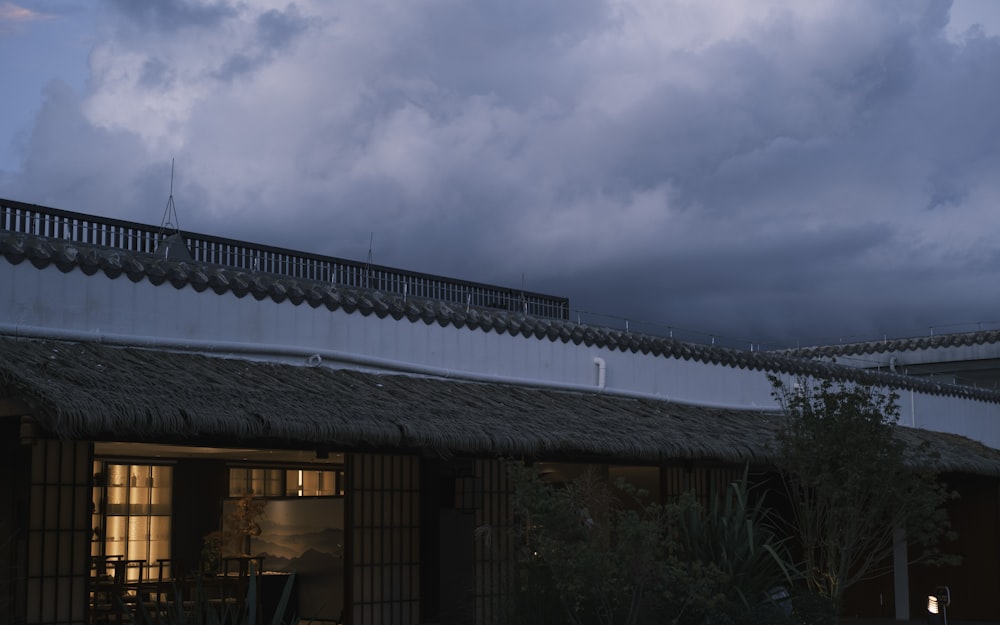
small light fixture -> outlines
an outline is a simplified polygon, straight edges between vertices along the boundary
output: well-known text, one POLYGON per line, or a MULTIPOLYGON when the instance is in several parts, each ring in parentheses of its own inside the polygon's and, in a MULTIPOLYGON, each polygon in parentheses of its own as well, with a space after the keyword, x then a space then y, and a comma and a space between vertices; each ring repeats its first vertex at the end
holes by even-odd
POLYGON ((933 594, 928 595, 927 600, 928 623, 931 625, 947 625, 947 608, 950 604, 950 589, 946 586, 940 586, 935 589, 933 594))

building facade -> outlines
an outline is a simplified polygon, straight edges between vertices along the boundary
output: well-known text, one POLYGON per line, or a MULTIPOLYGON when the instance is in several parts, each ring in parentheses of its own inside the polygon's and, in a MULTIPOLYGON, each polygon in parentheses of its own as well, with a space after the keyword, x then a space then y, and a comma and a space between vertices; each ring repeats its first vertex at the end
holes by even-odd
MULTIPOLYGON (((159 600, 168 582, 188 577, 205 567, 207 543, 232 523, 250 527, 230 549, 235 560, 254 558, 264 603, 277 596, 294 571, 296 614, 317 621, 358 623, 502 623, 514 548, 505 529, 514 521, 505 462, 530 460, 565 467, 584 462, 646 484, 663 498, 732 477, 745 465, 768 468, 780 417, 768 376, 870 384, 898 391, 907 437, 932 441, 941 451, 940 469, 965 488, 974 511, 997 510, 997 478, 1000 474, 1000 395, 994 390, 852 367, 796 354, 739 351, 573 323, 566 299, 408 272, 178 231, 0 200, 0 424, 7 468, 0 480, 0 525, 11 538, 0 545, 0 613, 16 624, 92 623, 117 609, 101 599, 108 579, 159 600)), ((906 616, 918 607, 927 581, 900 562, 889 590, 873 600, 858 596, 858 614, 906 616)), ((996 542, 997 524, 960 508, 971 540, 996 542)), ((980 576, 963 582, 969 588, 1000 581, 996 553, 969 568, 980 576)), ((998 618, 1000 609, 965 604, 969 618, 998 618)))

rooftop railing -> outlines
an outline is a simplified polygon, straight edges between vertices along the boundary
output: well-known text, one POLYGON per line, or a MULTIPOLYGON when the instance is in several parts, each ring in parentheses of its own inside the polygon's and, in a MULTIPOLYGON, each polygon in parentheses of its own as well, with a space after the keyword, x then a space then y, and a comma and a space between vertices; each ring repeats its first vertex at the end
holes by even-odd
MULTIPOLYGON (((251 272, 264 272, 299 279, 327 282, 332 284, 449 302, 464 306, 485 307, 520 312, 533 316, 561 319, 569 319, 569 299, 352 261, 179 230, 193 262, 224 266, 251 272)), ((175 234, 172 230, 121 220, 94 216, 8 200, 0 199, 0 230, 113 248, 142 254, 155 254, 167 235, 175 234)))

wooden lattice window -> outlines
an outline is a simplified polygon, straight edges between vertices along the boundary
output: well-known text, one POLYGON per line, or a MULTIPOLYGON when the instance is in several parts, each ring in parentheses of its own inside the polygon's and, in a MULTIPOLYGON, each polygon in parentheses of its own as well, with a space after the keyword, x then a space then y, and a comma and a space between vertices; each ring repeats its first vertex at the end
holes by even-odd
POLYGON ((91 505, 91 449, 88 444, 45 440, 36 440, 31 451, 30 499, 27 538, 27 573, 25 583, 25 622, 32 625, 76 625, 85 623, 88 600, 88 547, 91 530, 89 512, 91 505))
POLYGON ((475 492, 466 494, 465 498, 476 501, 475 566, 475 625, 493 625, 503 622, 506 614, 505 605, 509 598, 514 570, 514 544, 511 538, 511 527, 514 521, 514 512, 511 500, 512 486, 507 465, 501 460, 476 460, 474 482, 465 486, 474 488, 475 492))
POLYGON ((360 454, 348 456, 347 474, 350 485, 348 496, 348 515, 350 519, 351 624, 415 625, 419 620, 420 574, 420 467, 418 458, 409 456, 360 454))

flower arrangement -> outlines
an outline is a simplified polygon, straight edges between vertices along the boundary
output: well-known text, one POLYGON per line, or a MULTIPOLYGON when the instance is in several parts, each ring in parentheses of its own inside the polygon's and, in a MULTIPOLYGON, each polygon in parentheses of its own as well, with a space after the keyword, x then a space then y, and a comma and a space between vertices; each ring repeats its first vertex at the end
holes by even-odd
POLYGON ((252 493, 245 493, 235 504, 234 510, 223 518, 223 549, 234 555, 250 555, 250 538, 259 536, 262 530, 257 521, 258 517, 262 515, 267 502, 263 500, 255 499, 252 493))

